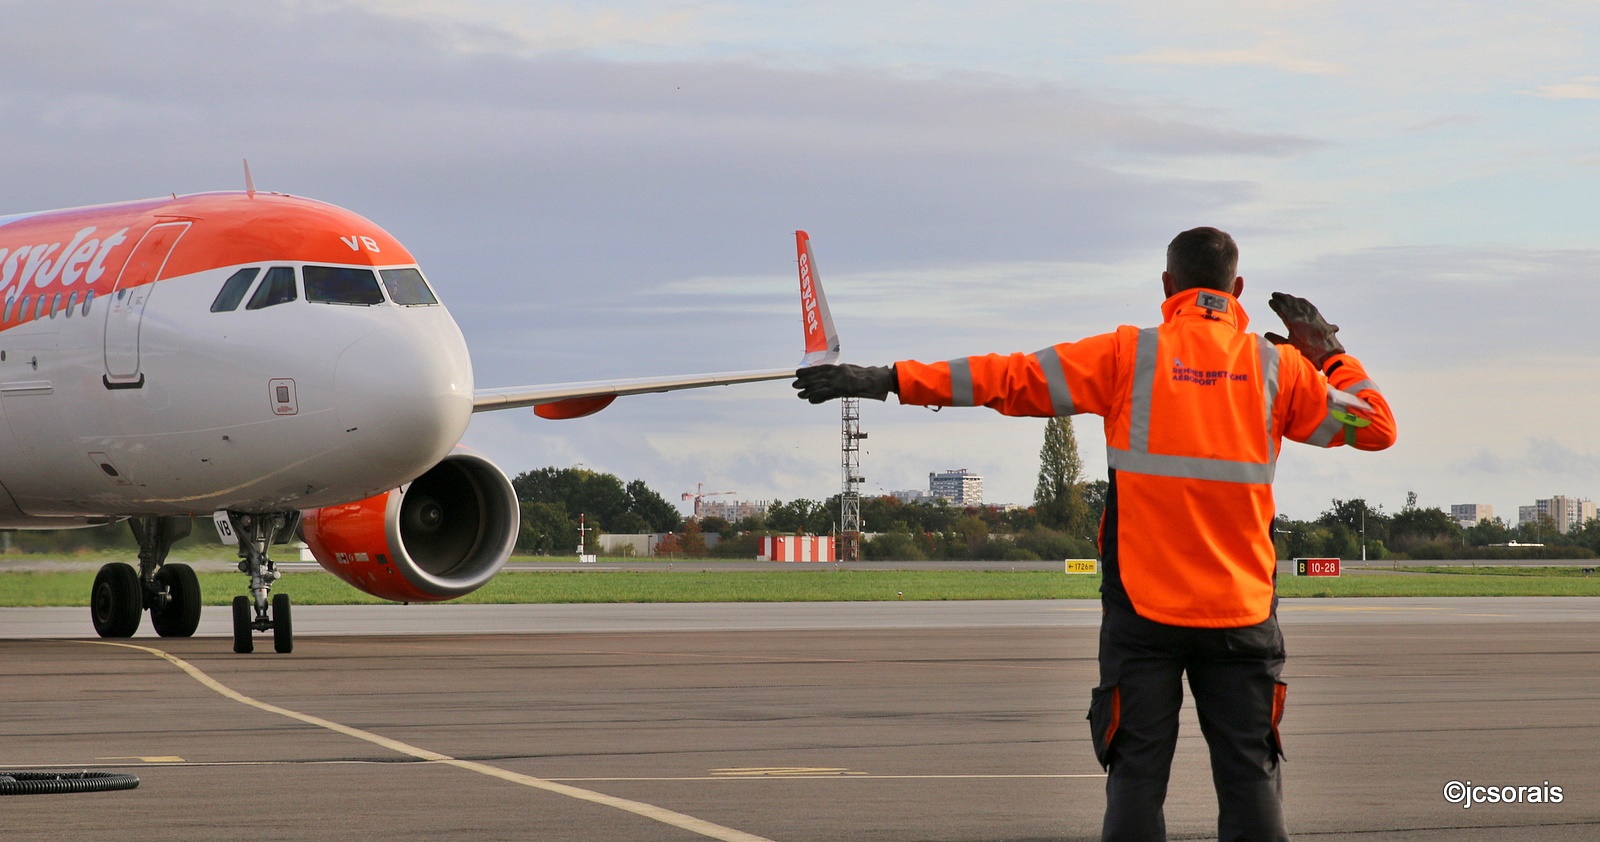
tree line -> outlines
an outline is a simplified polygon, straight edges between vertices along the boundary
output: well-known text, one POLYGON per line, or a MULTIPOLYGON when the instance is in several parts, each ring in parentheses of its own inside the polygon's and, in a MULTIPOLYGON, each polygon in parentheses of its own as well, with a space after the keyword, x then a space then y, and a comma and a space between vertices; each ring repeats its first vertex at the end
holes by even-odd
MULTIPOLYGON (((1032 507, 956 506, 945 500, 907 503, 888 495, 862 499, 863 558, 910 560, 1023 560, 1092 557, 1108 489, 1106 480, 1086 481, 1070 419, 1048 419, 1032 507)), ((625 482, 614 474, 552 466, 523 472, 511 480, 519 501, 521 519, 517 551, 524 554, 569 555, 577 553, 579 515, 585 516, 591 550, 602 533, 671 533, 658 547, 659 553, 690 556, 755 557, 760 536, 835 533, 840 498, 775 500, 763 514, 733 522, 714 517, 685 520, 671 502, 639 479, 625 482)), ((1420 507, 1413 492, 1399 511, 1389 513, 1363 499, 1332 500, 1329 508, 1310 521, 1278 516, 1271 527, 1279 558, 1310 557, 1360 558, 1400 560, 1529 558, 1580 559, 1600 556, 1600 520, 1592 520, 1563 534, 1549 518, 1513 527, 1498 518, 1462 528, 1440 507, 1420 507)), ((137 548, 126 526, 119 523, 89 529, 15 532, 4 536, 15 550, 37 553, 67 553, 137 548)), ((221 544, 207 518, 195 518, 191 542, 221 544)))
POLYGON ((1440 507, 1418 507, 1416 493, 1409 493, 1405 504, 1398 512, 1386 513, 1381 505, 1373 506, 1363 499, 1332 500, 1330 507, 1313 520, 1299 521, 1280 515, 1274 523, 1274 535, 1280 558, 1311 557, 1361 558, 1364 538, 1367 559, 1405 560, 1548 558, 1553 559, 1588 559, 1600 554, 1600 520, 1592 519, 1563 533, 1548 516, 1513 527, 1498 517, 1463 527, 1440 507), (1515 543, 1544 546, 1505 546, 1515 543))

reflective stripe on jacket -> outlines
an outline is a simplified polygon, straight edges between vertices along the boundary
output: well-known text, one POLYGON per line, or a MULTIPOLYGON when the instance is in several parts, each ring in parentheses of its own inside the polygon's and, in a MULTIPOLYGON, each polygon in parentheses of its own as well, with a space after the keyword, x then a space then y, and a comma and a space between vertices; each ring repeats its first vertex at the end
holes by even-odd
POLYGON ((1127 603, 1143 617, 1168 624, 1201 627, 1235 627, 1263 622, 1271 612, 1276 553, 1270 532, 1275 510, 1270 486, 1283 437, 1326 448, 1349 444, 1361 450, 1382 450, 1395 442, 1395 425, 1388 405, 1359 362, 1347 353, 1333 356, 1321 372, 1292 346, 1276 346, 1247 330, 1248 318, 1235 298, 1217 291, 1188 289, 1163 303, 1164 324, 1155 328, 1121 327, 1109 333, 1024 354, 979 356, 929 364, 907 361, 896 363, 901 403, 938 406, 987 406, 1009 415, 1049 417, 1088 413, 1103 416, 1111 484, 1100 540, 1106 575, 1102 589, 1108 599, 1127 603))

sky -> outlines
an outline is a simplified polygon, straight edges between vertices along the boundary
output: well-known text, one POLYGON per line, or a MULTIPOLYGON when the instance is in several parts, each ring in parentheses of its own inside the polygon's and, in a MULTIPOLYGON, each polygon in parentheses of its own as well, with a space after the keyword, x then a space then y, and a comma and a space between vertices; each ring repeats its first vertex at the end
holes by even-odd
MULTIPOLYGON (((1591 2, 1059 2, 518 2, 499 0, 205 3, 0 0, 10 37, 0 56, 0 214, 242 186, 241 159, 249 158, 258 187, 330 201, 368 217, 407 244, 467 335, 479 387, 789 366, 801 355, 792 231, 808 230, 848 361, 863 364, 1019 351, 1158 320, 1165 244, 1181 229, 1213 224, 1240 241, 1245 307, 1258 331, 1279 329, 1265 299, 1277 289, 1313 300, 1382 387, 1398 418, 1399 444, 1380 454, 1286 446, 1276 478, 1280 512, 1313 518, 1335 498, 1363 497, 1393 512, 1414 491, 1424 507, 1478 501, 1514 522, 1517 507, 1554 494, 1600 499, 1600 246, 1600 7, 1591 2)), ((643 480, 672 499, 700 485, 744 499, 824 498, 839 491, 839 409, 801 403, 782 382, 628 398, 589 418, 552 423, 523 410, 476 415, 465 440, 511 473, 571 464, 643 480)), ((964 467, 983 475, 989 502, 1031 501, 1044 423, 978 409, 934 411, 891 403, 862 406, 867 493, 926 487, 928 472, 964 467)), ((1100 419, 1081 415, 1073 422, 1090 477, 1106 468, 1100 419)))

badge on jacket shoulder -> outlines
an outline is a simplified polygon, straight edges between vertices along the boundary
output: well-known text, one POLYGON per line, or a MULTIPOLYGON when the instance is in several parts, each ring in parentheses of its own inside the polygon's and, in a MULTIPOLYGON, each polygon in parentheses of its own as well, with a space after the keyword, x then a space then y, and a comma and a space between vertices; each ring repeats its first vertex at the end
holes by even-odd
POLYGON ((1201 291, 1197 296, 1196 300, 1197 306, 1213 311, 1227 313, 1229 301, 1223 296, 1213 293, 1201 291))

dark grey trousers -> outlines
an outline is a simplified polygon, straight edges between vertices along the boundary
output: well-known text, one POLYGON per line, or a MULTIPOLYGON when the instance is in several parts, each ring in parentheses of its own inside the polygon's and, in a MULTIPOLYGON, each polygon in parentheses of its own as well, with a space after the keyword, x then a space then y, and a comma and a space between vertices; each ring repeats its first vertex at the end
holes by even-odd
POLYGON ((1277 731, 1287 687, 1279 680, 1285 659, 1283 640, 1275 615, 1255 626, 1221 629, 1170 626, 1145 619, 1124 608, 1107 605, 1098 642, 1101 683, 1093 692, 1089 716, 1097 757, 1109 773, 1102 840, 1166 840, 1163 809, 1172 758, 1177 743, 1183 676, 1187 673, 1203 733, 1208 745, 1219 804, 1218 837, 1223 842, 1288 839, 1281 806, 1281 745, 1277 731))

